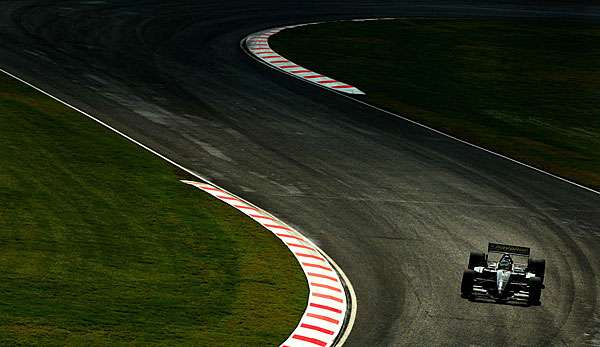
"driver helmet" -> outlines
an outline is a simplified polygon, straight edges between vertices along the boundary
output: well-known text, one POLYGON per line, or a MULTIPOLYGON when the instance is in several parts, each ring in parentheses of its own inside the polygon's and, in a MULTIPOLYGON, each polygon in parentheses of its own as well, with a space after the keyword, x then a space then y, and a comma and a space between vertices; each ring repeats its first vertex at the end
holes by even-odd
POLYGON ((504 254, 498 263, 497 269, 502 270, 512 270, 513 262, 513 261, 509 254, 504 254))

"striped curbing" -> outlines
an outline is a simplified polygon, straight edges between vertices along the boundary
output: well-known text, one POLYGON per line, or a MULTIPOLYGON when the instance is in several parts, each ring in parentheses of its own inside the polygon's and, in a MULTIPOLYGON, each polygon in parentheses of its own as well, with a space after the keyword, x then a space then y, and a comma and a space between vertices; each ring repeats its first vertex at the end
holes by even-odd
POLYGON ((309 295, 307 307, 297 327, 281 345, 283 347, 327 347, 337 345, 339 334, 343 332, 346 319, 350 312, 348 298, 350 294, 346 288, 334 264, 307 238, 269 213, 246 201, 212 184, 201 182, 183 180, 182 182, 198 188, 237 209, 251 218, 278 237, 289 249, 298 261, 306 276, 309 289, 309 295))
MULTIPOLYGON (((353 94, 364 95, 365 93, 353 86, 307 69, 289 60, 272 50, 268 42, 269 38, 283 30, 300 26, 289 26, 271 29, 255 33, 248 36, 245 40, 246 49, 255 57, 259 60, 276 69, 284 72, 303 80, 323 87, 329 89, 349 94, 353 94)), ((301 24, 305 26, 310 24, 301 24)))

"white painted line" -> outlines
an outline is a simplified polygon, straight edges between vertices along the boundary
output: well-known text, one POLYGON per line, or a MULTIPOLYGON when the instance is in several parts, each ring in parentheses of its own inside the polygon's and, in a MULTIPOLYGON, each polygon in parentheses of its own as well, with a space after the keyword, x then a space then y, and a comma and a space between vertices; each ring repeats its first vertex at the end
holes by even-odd
POLYGON ((600 195, 600 191, 598 191, 551 173, 502 154, 498 153, 480 146, 461 139, 446 133, 413 120, 401 115, 391 112, 357 99, 348 96, 342 93, 337 93, 366 106, 388 114, 406 121, 424 128, 436 133, 452 139, 459 142, 486 152, 493 155, 531 169, 577 187, 588 191, 600 195))
MULTIPOLYGON (((211 182, 195 172, 181 165, 97 118, 24 80, 0 68, 1 72, 23 83, 58 102, 76 111, 162 159, 202 181, 202 182, 184 181, 216 197, 241 211, 261 224, 277 225, 276 230, 287 230, 300 240, 294 240, 297 249, 289 249, 300 264, 305 273, 309 287, 309 297, 306 310, 303 315, 301 320, 294 331, 282 346, 288 346, 292 347, 299 346, 311 339, 317 339, 310 344, 317 341, 327 347, 332 346, 341 346, 340 341, 344 341, 353 325, 356 307, 356 297, 352 286, 347 277, 340 268, 330 257, 311 241, 282 221, 251 203, 211 182), (307 267, 302 265, 302 260, 311 259, 317 260, 321 259, 337 270, 328 276, 337 279, 337 281, 328 280, 335 284, 326 285, 339 294, 346 304, 335 306, 328 304, 314 303, 313 288, 321 289, 317 282, 309 281, 307 267), (302 325, 311 323, 304 323, 303 319, 313 319, 315 316, 314 309, 326 312, 318 315, 322 321, 339 321, 335 325, 337 329, 333 335, 319 336, 319 338, 312 338, 305 333, 298 333, 299 330, 307 330, 302 325), (339 333, 343 333, 342 337, 338 339, 339 333)), ((279 238, 285 243, 285 239, 279 238)))
MULTIPOLYGON (((366 106, 368 107, 395 117, 449 138, 475 148, 533 170, 590 192, 600 195, 600 191, 598 191, 541 169, 515 159, 461 139, 421 123, 406 117, 370 104, 364 101, 355 98, 337 89, 327 87, 321 84, 313 83, 313 84, 366 106)), ((250 35, 240 41, 240 46, 244 52, 252 58, 269 67, 295 77, 298 78, 297 74, 293 74, 273 66, 267 63, 244 49, 244 44, 250 35)), ((287 29, 302 26, 320 24, 329 22, 317 22, 282 27, 287 29)), ((354 19, 348 21, 394 20, 398 18, 389 18, 360 19, 354 19)), ((346 20, 341 20, 337 22, 342 22, 346 20)))

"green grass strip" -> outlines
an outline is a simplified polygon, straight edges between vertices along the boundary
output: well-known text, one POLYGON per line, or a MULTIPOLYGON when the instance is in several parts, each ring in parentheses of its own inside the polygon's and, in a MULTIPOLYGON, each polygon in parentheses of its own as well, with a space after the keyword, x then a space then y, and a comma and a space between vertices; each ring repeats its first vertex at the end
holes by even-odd
POLYGON ((203 345, 207 346, 272 345, 282 342, 296 325, 305 307, 307 296, 306 281, 300 267, 280 241, 253 221, 199 190, 177 181, 188 177, 163 161, 89 119, 30 88, 2 75, 0 79, 0 345, 203 345))
POLYGON ((600 25, 595 23, 554 20, 491 20, 458 19, 450 20, 403 19, 394 21, 329 23, 286 30, 274 36, 270 41, 272 48, 296 63, 323 74, 354 85, 368 94, 362 99, 454 135, 596 189, 600 188, 600 25))

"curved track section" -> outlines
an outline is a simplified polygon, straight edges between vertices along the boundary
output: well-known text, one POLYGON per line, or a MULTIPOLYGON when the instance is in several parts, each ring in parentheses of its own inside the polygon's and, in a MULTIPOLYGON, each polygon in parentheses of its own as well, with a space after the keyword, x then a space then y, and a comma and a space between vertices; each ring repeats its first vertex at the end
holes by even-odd
POLYGON ((441 2, 365 1, 151 1, 3 1, 0 16, 0 66, 78 106, 237 195, 248 198, 306 235, 338 263, 352 282, 359 301, 356 322, 345 344, 349 346, 390 345, 592 345, 600 342, 600 196, 499 157, 278 72, 252 60, 240 49, 239 42, 250 33, 297 23, 339 19, 400 16, 495 17, 559 17, 563 19, 598 21, 600 9, 593 5, 495 2, 441 2), (469 303, 458 296, 460 277, 470 250, 484 247, 490 241, 530 246, 535 254, 547 260, 546 288, 539 307, 469 303))
POLYGON ((297 326, 287 339, 280 345, 284 347, 298 347, 315 345, 323 347, 335 346, 342 334, 345 328, 348 328, 347 321, 350 317, 349 310, 351 306, 348 299, 355 300, 351 297, 352 289, 345 289, 352 285, 342 276, 338 275, 339 268, 315 245, 303 235, 264 210, 212 184, 192 181, 181 181, 202 190, 245 214, 278 237, 291 252, 301 266, 308 281, 309 295, 307 307, 297 326))
MULTIPOLYGON (((268 42, 269 38, 283 30, 293 28, 297 26, 286 26, 288 27, 275 28, 252 34, 245 38, 242 43, 251 54, 260 61, 273 68, 280 71, 291 75, 307 82, 329 89, 351 94, 364 94, 360 89, 348 84, 310 70, 297 64, 282 56, 278 53, 272 50, 268 42)), ((304 26, 310 24, 303 24, 298 26, 304 26)))

